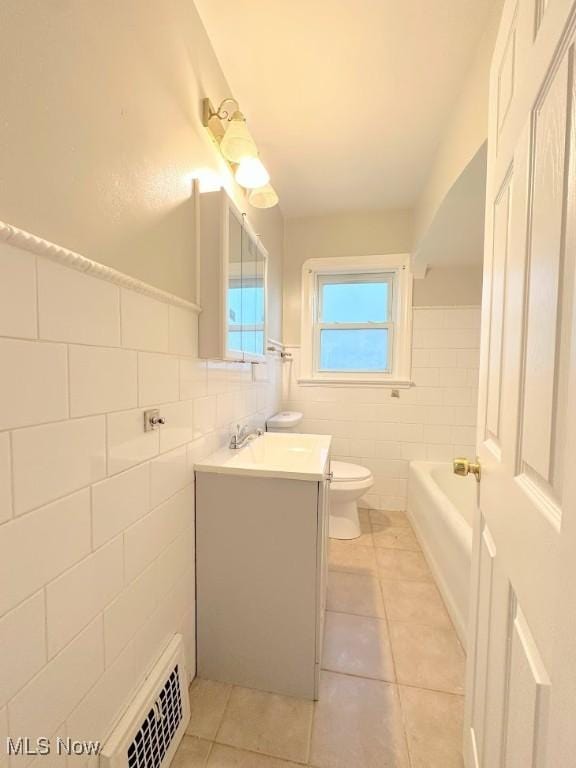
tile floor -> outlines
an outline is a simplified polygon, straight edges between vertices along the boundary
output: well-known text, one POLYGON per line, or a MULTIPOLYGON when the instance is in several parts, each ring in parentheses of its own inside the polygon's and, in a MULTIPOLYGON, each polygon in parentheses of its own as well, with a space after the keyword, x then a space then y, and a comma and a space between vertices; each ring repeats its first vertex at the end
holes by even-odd
POLYGON ((173 768, 292 768, 303 765, 318 768, 463 768, 460 750, 463 704, 464 654, 407 518, 403 513, 361 512, 363 536, 351 542, 331 541, 327 613, 320 700, 316 703, 203 680, 195 680, 190 689, 192 715, 188 730, 173 763, 173 768))

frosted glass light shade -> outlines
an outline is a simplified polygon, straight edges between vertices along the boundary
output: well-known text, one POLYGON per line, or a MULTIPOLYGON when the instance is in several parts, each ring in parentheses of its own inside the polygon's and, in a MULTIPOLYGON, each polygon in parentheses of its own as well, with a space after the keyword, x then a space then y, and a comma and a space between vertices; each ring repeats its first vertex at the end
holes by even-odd
POLYGON ((270 184, 268 184, 258 189, 254 189, 249 193, 248 200, 251 205, 257 208, 271 208, 278 204, 279 200, 277 193, 270 184))
POLYGON ((261 161, 256 157, 244 157, 240 162, 236 171, 235 176, 236 181, 243 187, 247 189, 258 189, 267 185, 270 179, 269 175, 261 161))
POLYGON ((220 149, 223 155, 231 162, 236 163, 240 163, 243 158, 248 157, 256 158, 259 152, 247 127, 246 121, 240 112, 235 112, 230 121, 220 144, 220 149))

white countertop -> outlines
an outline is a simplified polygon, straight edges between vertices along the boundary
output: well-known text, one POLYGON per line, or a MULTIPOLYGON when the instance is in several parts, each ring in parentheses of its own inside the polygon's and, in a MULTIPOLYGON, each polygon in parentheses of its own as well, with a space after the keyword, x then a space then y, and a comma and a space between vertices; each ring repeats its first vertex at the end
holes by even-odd
POLYGON ((288 433, 266 433, 251 440, 241 449, 223 448, 195 465, 195 471, 202 472, 267 477, 277 477, 287 479, 297 479, 317 482, 325 479, 329 470, 329 457, 331 436, 288 433))

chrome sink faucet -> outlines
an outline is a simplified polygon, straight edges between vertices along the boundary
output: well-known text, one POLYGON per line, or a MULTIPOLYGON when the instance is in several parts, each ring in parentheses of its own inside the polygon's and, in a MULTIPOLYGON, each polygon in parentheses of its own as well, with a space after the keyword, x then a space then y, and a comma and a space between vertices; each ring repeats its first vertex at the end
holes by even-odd
POLYGON ((236 425, 236 431, 232 436, 229 445, 229 449, 240 449, 248 442, 264 434, 264 431, 259 428, 250 432, 249 433, 245 426, 236 425))

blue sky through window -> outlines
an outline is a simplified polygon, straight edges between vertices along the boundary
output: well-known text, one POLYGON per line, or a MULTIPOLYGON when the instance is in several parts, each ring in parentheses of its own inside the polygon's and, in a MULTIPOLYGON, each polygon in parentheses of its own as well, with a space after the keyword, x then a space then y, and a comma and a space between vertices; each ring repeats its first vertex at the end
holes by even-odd
POLYGON ((337 282, 333 283, 323 283, 321 287, 322 293, 322 315, 320 320, 325 323, 350 323, 387 322, 388 318, 389 286, 387 282, 337 282))

